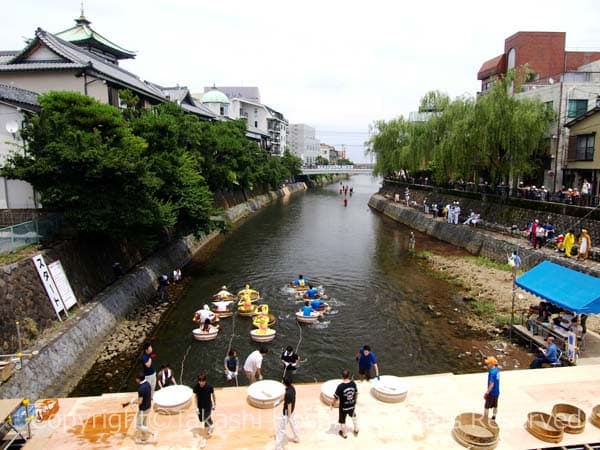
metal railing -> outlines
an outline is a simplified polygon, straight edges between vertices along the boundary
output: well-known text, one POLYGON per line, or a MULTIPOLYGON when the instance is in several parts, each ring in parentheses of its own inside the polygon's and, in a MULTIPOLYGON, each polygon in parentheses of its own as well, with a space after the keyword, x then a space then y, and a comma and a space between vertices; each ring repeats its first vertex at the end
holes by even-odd
POLYGON ((62 224, 62 215, 56 214, 52 214, 45 217, 3 228, 0 228, 0 254, 9 253, 27 245, 40 242, 45 239, 49 239, 56 235, 60 231, 62 224))

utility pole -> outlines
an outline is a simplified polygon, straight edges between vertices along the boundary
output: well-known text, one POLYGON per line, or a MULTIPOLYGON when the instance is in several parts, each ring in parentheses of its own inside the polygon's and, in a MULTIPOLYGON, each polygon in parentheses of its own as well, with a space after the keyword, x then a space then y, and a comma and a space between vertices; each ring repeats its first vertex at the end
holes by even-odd
MULTIPOLYGON (((562 138, 561 116, 563 99, 563 89, 564 79, 566 72, 566 52, 563 48, 563 71, 561 75, 559 93, 558 118, 557 116, 556 145, 556 149, 554 167, 554 176, 553 192, 554 194, 557 190, 558 164, 560 145, 562 141, 561 136, 562 138)), ((566 105, 567 110, 568 112, 568 105, 566 105)))

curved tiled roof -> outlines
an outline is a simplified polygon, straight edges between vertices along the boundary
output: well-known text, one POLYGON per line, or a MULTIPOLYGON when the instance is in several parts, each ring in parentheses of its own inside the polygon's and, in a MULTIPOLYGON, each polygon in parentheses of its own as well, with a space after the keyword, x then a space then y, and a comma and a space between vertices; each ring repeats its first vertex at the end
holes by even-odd
POLYGON ((93 75, 132 90, 159 101, 166 101, 165 96, 159 88, 142 80, 134 74, 123 69, 117 65, 110 62, 69 42, 62 40, 38 27, 35 37, 25 49, 5 64, 0 64, 0 71, 14 71, 84 69, 93 75), (57 55, 63 58, 62 60, 28 60, 27 57, 41 42, 57 55))
POLYGON ((55 34, 54 35, 66 41, 97 48, 105 52, 113 55, 118 59, 135 58, 136 52, 128 50, 114 43, 98 33, 89 26, 92 23, 83 16, 75 20, 77 24, 73 27, 55 34))
POLYGON ((4 84, 0 84, 0 100, 14 105, 22 107, 25 109, 33 111, 39 111, 39 105, 37 101, 38 94, 34 92, 27 90, 4 84))

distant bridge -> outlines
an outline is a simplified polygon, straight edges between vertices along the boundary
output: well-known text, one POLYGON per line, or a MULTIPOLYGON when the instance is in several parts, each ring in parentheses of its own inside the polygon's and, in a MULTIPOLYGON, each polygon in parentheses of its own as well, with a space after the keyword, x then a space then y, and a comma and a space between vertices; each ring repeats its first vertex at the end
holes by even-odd
POLYGON ((361 164, 359 165, 327 165, 319 166, 303 167, 302 172, 303 175, 330 174, 347 174, 351 175, 356 174, 372 174, 372 165, 366 164, 361 164))

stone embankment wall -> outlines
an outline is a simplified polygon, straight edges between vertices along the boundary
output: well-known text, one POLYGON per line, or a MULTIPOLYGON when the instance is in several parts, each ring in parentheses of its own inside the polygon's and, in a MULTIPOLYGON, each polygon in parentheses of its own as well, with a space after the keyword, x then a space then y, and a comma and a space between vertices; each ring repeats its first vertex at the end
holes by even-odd
POLYGON ((380 193, 393 197, 396 192, 400 195, 400 199, 404 200, 405 189, 409 188, 410 200, 415 201, 422 206, 425 199, 430 203, 445 205, 456 201, 460 202, 462 216, 467 217, 470 210, 480 214, 482 219, 489 224, 494 224, 500 227, 509 228, 515 225, 522 230, 533 220, 537 218, 542 223, 549 219, 555 226, 558 234, 566 232, 569 228, 573 228, 577 234, 582 228, 586 228, 591 235, 593 244, 600 243, 600 209, 596 209, 551 202, 547 202, 501 196, 481 193, 457 191, 443 188, 411 184, 386 180, 380 193))
POLYGON ((522 269, 526 270, 545 260, 550 260, 564 266, 600 277, 600 270, 589 265, 585 265, 574 260, 534 250, 528 245, 526 239, 516 243, 514 240, 504 239, 502 235, 495 235, 473 227, 450 224, 441 219, 435 219, 419 210, 406 206, 401 203, 395 203, 381 194, 374 194, 369 201, 369 206, 396 221, 421 232, 453 245, 464 248, 474 255, 486 257, 499 262, 507 262, 507 256, 518 246, 523 263, 522 269))
MULTIPOLYGON (((2 312, 8 314, 8 318, 28 319, 29 327, 41 329, 53 325, 56 330, 47 330, 46 337, 37 341, 30 349, 37 349, 40 354, 29 360, 25 359, 22 369, 17 371, 11 378, 0 386, 0 398, 10 398, 25 397, 35 399, 44 395, 51 387, 72 374, 72 368, 76 366, 81 373, 83 367, 91 367, 103 338, 109 334, 130 309, 156 295, 157 279, 160 274, 169 273, 176 267, 182 267, 208 243, 218 236, 218 231, 199 239, 189 236, 171 244, 139 263, 124 276, 115 281, 111 265, 115 260, 108 248, 103 252, 89 252, 91 248, 96 249, 101 246, 90 244, 90 248, 79 248, 77 252, 67 245, 51 249, 43 254, 47 263, 60 259, 81 305, 69 319, 59 324, 31 259, 0 268, 0 295, 2 312)), ((303 182, 284 187, 277 191, 254 198, 246 205, 241 203, 227 213, 227 218, 233 222, 239 221, 253 212, 271 203, 275 199, 307 188, 303 182)), ((121 262, 125 268, 141 255, 131 251, 120 251, 121 262)), ((13 352, 14 337, 5 336, 7 350, 13 352)), ((8 332, 10 319, 1 319, 6 323, 1 331, 8 332)))

